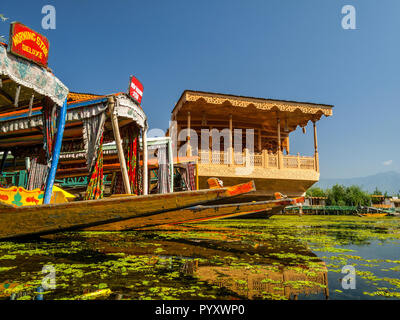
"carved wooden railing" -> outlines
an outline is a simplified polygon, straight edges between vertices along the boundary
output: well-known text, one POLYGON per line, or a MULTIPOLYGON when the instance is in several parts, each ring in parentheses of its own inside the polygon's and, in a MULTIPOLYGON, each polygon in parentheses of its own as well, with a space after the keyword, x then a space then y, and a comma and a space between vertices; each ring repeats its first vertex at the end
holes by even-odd
POLYGON ((199 163, 202 164, 221 165, 244 166, 247 164, 251 166, 263 168, 297 169, 310 170, 316 170, 315 158, 313 157, 277 154, 273 154, 266 151, 259 153, 250 153, 245 148, 244 152, 235 152, 233 153, 221 151, 199 150, 199 163))

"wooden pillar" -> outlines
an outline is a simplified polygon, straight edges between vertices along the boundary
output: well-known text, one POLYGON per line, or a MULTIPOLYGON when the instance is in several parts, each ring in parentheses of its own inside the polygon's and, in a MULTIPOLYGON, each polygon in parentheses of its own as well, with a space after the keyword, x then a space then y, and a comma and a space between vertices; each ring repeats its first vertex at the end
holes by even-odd
POLYGON ((130 184, 127 170, 125 158, 123 150, 122 141, 120 135, 119 126, 117 116, 114 111, 115 105, 115 103, 114 96, 110 96, 109 98, 108 96, 108 102, 110 110, 111 119, 113 132, 116 145, 117 149, 118 156, 120 164, 121 172, 124 184, 125 191, 127 194, 131 194, 130 184))
POLYGON ((297 168, 300 169, 300 162, 301 164, 300 159, 300 155, 298 152, 297 157, 297 168))
POLYGON ((246 147, 244 150, 244 162, 243 166, 246 167, 250 166, 251 165, 250 161, 251 163, 250 158, 250 153, 248 149, 246 147))
POLYGON ((288 136, 285 138, 285 142, 287 155, 289 155, 290 151, 290 147, 289 136, 288 136))
POLYGON ((196 190, 199 190, 199 181, 198 166, 198 161, 196 158, 196 190))
POLYGON ((0 167, 0 174, 2 174, 4 170, 6 161, 9 151, 10 150, 7 150, 3 152, 3 155, 0 167))
POLYGON ((188 111, 187 124, 187 141, 188 145, 187 148, 187 156, 192 156, 191 143, 190 139, 191 139, 190 135, 191 125, 191 115, 190 111, 188 111))
POLYGON ((212 142, 213 144, 212 133, 213 127, 211 126, 209 126, 209 149, 208 151, 209 163, 212 164, 212 149, 213 147, 212 142))
POLYGON ((19 99, 20 95, 21 87, 22 86, 18 85, 16 91, 14 103, 15 108, 16 107, 18 107, 19 99))
POLYGON ((261 137, 261 129, 258 129, 258 151, 260 152, 262 151, 262 147, 261 142, 262 144, 261 137))
POLYGON ((234 153, 233 146, 233 125, 232 114, 230 114, 229 117, 229 128, 230 132, 229 137, 229 142, 228 159, 229 159, 228 163, 229 165, 233 165, 234 164, 233 157, 233 151, 234 153))
POLYGON ((143 130, 142 136, 143 152, 143 194, 146 195, 148 194, 148 157, 147 138, 147 128, 146 126, 143 130))
POLYGON ((281 132, 280 123, 280 119, 278 116, 277 121, 277 127, 278 151, 277 155, 278 157, 278 168, 281 169, 283 168, 283 164, 281 142, 281 132))
POLYGON ((263 167, 264 168, 268 168, 269 161, 268 156, 268 150, 262 150, 263 167))
POLYGON ((174 188, 174 164, 172 148, 172 140, 170 139, 168 139, 168 152, 169 162, 170 180, 171 178, 170 185, 170 192, 173 192, 174 188))
POLYGON ((25 167, 28 172, 30 169, 30 158, 29 157, 25 157, 25 167))
POLYGON ((315 169, 318 173, 319 171, 319 161, 318 150, 317 133, 316 122, 314 121, 313 120, 314 137, 314 151, 315 165, 315 169))

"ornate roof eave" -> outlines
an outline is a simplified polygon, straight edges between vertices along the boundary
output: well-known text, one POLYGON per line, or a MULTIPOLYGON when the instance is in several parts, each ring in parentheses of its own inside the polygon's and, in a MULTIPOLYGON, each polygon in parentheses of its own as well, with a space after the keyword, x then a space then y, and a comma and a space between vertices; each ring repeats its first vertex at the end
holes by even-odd
POLYGON ((184 91, 178 102, 172 112, 172 119, 175 119, 182 106, 187 102, 195 102, 202 99, 205 103, 219 105, 228 104, 234 107, 246 108, 251 105, 260 110, 267 111, 294 112, 299 111, 304 114, 317 115, 318 120, 323 114, 327 117, 332 115, 332 105, 327 105, 310 103, 296 102, 280 100, 276 100, 257 98, 237 96, 213 93, 193 91, 184 91))

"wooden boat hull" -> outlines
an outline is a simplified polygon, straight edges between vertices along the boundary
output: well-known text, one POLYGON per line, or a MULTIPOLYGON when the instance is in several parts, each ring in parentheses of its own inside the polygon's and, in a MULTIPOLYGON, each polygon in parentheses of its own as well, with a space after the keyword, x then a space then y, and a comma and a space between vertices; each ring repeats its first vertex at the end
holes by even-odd
POLYGON ((383 217, 388 216, 388 213, 364 213, 366 214, 361 213, 360 215, 364 217, 383 217))
POLYGON ((235 218, 253 214, 268 217, 280 211, 287 206, 301 201, 297 199, 281 199, 279 200, 274 200, 246 203, 240 203, 217 205, 198 206, 151 215, 143 217, 137 217, 130 219, 113 223, 86 228, 83 230, 90 231, 117 231, 138 229, 152 227, 169 224, 178 224, 204 221, 209 220, 225 218, 235 218))
POLYGON ((221 189, 189 191, 165 194, 160 194, 141 196, 128 196, 117 198, 109 198, 98 200, 83 201, 59 204, 42 205, 19 207, 14 207, 4 204, 0 204, 0 240, 35 234, 46 234, 73 229, 77 229, 129 219, 136 217, 150 215, 189 207, 240 195, 244 193, 256 191, 253 181, 239 185, 221 189))

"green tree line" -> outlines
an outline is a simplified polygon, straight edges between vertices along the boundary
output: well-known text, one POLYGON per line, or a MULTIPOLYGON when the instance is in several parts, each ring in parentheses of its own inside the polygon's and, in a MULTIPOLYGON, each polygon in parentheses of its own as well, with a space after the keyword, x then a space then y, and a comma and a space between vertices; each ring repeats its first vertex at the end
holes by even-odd
MULTIPOLYGON (((347 187, 340 185, 335 185, 330 189, 324 190, 318 187, 311 188, 307 190, 306 195, 312 197, 326 197, 326 205, 331 206, 368 206, 379 201, 379 199, 373 197, 367 192, 361 189, 361 187, 355 185, 347 187)), ((382 192, 376 188, 372 195, 382 195, 382 192)), ((387 196, 387 193, 384 194, 387 196)))

